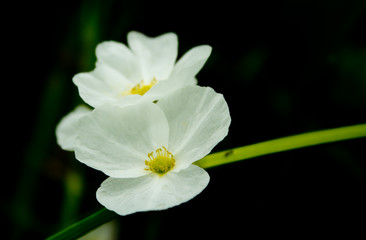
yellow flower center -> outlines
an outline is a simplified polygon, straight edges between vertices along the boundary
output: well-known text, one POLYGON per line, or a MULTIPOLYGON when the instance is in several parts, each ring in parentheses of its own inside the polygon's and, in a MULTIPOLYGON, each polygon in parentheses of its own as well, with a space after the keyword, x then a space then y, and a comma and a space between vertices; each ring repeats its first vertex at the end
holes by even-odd
POLYGON ((161 176, 165 174, 172 169, 175 165, 175 160, 173 154, 171 153, 163 146, 163 147, 156 150, 154 155, 154 152, 149 153, 148 156, 149 160, 144 161, 146 166, 148 167, 144 169, 153 172, 161 176))
POLYGON ((157 83, 157 81, 154 77, 153 79, 149 84, 145 84, 144 80, 143 80, 135 86, 130 89, 130 90, 122 92, 122 94, 123 96, 137 94, 141 95, 141 96, 145 94, 151 87, 157 83))

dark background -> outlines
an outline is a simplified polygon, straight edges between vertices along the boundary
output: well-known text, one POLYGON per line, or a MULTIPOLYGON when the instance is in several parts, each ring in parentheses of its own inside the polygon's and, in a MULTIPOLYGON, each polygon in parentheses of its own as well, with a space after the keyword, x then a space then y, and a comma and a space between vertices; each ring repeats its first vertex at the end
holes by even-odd
MULTIPOLYGON (((102 173, 81 164, 70 153, 62 151, 56 144, 54 132, 56 124, 81 101, 71 80, 75 73, 93 70, 95 61, 95 45, 104 40, 115 40, 125 43, 128 31, 136 30, 153 37, 170 31, 177 33, 179 40, 179 57, 195 45, 208 44, 213 47, 213 52, 205 66, 198 75, 199 85, 211 87, 224 95, 230 108, 232 120, 229 136, 213 150, 217 151, 300 133, 361 123, 365 123, 366 94, 366 2, 362 0, 349 0, 215 1, 197 1, 167 2, 142 0, 126 1, 109 0, 103 1, 13 2, 3 6, 2 26, 2 71, 2 116, 4 135, 2 185, 3 193, 1 197, 2 236, 6 239, 41 239, 98 210, 102 206, 95 200, 95 191, 106 177, 102 173)), ((180 206, 161 212, 139 213, 119 218, 120 239, 205 239, 221 237, 228 239, 260 239, 277 237, 284 239, 318 238, 325 239, 366 239, 366 233, 366 166, 365 139, 358 139, 270 155, 207 170, 212 178, 209 186, 194 199, 180 206)))

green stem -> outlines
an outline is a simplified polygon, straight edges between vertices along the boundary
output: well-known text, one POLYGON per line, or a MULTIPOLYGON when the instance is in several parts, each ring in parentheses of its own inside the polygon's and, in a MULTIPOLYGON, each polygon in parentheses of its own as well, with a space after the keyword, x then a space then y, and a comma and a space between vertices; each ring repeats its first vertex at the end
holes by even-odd
POLYGON ((311 146, 327 143, 351 139, 363 137, 366 137, 366 124, 358 124, 360 125, 347 126, 338 128, 305 133, 297 135, 275 139, 263 142, 241 147, 231 149, 211 154, 196 162, 195 164, 205 169, 218 166, 225 164, 248 159, 269 154, 311 146))
MULTIPOLYGON (((366 137, 366 124, 355 125, 350 126, 318 131, 296 135, 263 142, 242 147, 240 147, 208 155, 195 163, 197 165, 203 168, 208 168, 247 159, 269 154, 300 148, 321 144, 357 138, 366 137)), ((104 208, 101 210, 58 233, 48 238, 49 240, 60 239, 74 239, 81 236, 117 216, 117 214, 104 208)))
POLYGON ((47 240, 57 240, 76 239, 82 236, 90 231, 107 222, 118 216, 117 214, 104 208, 97 212, 72 225, 65 229, 47 238, 47 240))

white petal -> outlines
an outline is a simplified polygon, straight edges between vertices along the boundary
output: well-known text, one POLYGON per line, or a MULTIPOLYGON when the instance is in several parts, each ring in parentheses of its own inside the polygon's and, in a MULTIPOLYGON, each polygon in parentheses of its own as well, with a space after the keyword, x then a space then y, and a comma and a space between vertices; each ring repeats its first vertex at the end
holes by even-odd
POLYGON ((176 206, 193 198, 201 192, 207 185, 209 181, 209 176, 206 171, 194 165, 192 165, 187 168, 179 172, 170 172, 165 175, 160 177, 155 174, 150 174, 142 177, 125 179, 111 178, 106 179, 101 185, 97 192, 97 200, 108 209, 114 211, 120 215, 126 215, 138 212, 154 210, 161 210, 176 206))
POLYGON ((166 80, 158 82, 158 84, 154 85, 145 95, 145 97, 150 97, 153 99, 158 100, 159 98, 187 85, 197 85, 197 80, 195 76, 203 66, 209 56, 211 52, 211 47, 207 45, 203 45, 194 48, 187 52, 176 64, 170 77, 166 80))
POLYGON ((212 89, 208 87, 187 86, 161 98, 157 103, 163 110, 168 120, 170 130, 169 133, 169 144, 168 149, 174 156, 176 160, 176 166, 173 170, 178 171, 188 166, 192 163, 202 158, 210 152, 214 146, 222 140, 227 134, 231 120, 228 107, 226 102, 222 95, 217 93, 212 89))
POLYGON ((123 96, 121 93, 128 90, 131 84, 121 75, 117 72, 105 64, 101 63, 97 63, 96 67, 93 71, 86 73, 82 73, 76 74, 73 78, 74 84, 78 87, 79 93, 82 99, 88 104, 94 107, 101 105, 109 101, 113 101, 123 96))
POLYGON ((144 94, 144 97, 147 98, 151 99, 153 101, 158 100, 162 97, 171 93, 172 92, 189 85, 196 85, 197 83, 197 79, 193 77, 186 77, 188 76, 183 74, 181 75, 175 75, 174 78, 170 78, 166 80, 162 81, 160 81, 152 87, 149 91, 144 94))
POLYGON ((136 83, 142 80, 141 71, 139 67, 138 60, 134 53, 128 48, 124 44, 113 41, 106 41, 99 44, 96 49, 96 54, 98 61, 102 62, 108 65, 118 72, 131 82, 136 83))
POLYGON ((62 118, 60 122, 56 128, 56 132, 57 142, 61 147, 63 149, 69 151, 74 151, 76 136, 76 130, 78 126, 79 120, 82 117, 91 112, 91 109, 87 108, 86 106, 80 105, 71 112, 62 118))
POLYGON ((143 80, 150 81, 154 78, 159 81, 168 78, 171 73, 176 60, 178 48, 178 42, 176 34, 172 33, 167 33, 154 38, 148 37, 143 34, 138 32, 133 31, 128 33, 127 37, 129 45, 138 58, 140 62, 143 75, 143 80))
POLYGON ((188 79, 193 79, 195 75, 199 72, 207 60, 211 53, 212 49, 210 46, 206 45, 201 45, 203 46, 198 46, 193 48, 184 55, 176 64, 171 75, 172 79, 178 76, 188 79))
POLYGON ((152 100, 151 101, 159 100, 161 97, 166 95, 187 85, 187 83, 192 82, 189 80, 185 81, 180 79, 171 79, 167 80, 161 81, 156 84, 147 92, 142 96, 147 99, 147 98, 152 100))
POLYGON ((137 104, 121 107, 110 104, 100 106, 91 113, 81 119, 78 130, 78 143, 75 149, 76 158, 89 166, 102 171, 106 174, 112 177, 125 178, 141 176, 147 174, 145 162, 148 158, 147 154, 163 146, 167 146, 169 130, 166 118, 161 109, 151 102, 142 101, 137 104))

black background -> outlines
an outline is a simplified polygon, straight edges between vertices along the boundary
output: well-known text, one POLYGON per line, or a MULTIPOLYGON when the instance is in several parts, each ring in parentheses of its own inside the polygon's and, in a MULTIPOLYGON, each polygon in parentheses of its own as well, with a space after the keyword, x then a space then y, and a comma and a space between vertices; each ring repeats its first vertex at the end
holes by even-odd
MULTIPOLYGON (((60 229, 62 225, 73 223, 92 213, 101 207, 95 198, 95 191, 106 176, 81 164, 73 158, 73 154, 62 151, 55 142, 54 129, 60 118, 81 102, 71 79, 75 73, 93 70, 95 60, 94 51, 96 44, 104 40, 115 40, 125 43, 128 31, 136 30, 153 37, 172 30, 179 36, 179 57, 195 45, 208 44, 213 47, 213 52, 205 66, 198 75, 199 85, 211 87, 223 94, 229 105, 232 119, 229 135, 213 151, 217 151, 304 132, 355 124, 364 123, 366 83, 366 2, 361 0, 305 1, 218 1, 214 2, 190 1, 179 2, 94 0, 90 1, 14 2, 3 6, 2 33, 3 72, 2 115, 4 134, 2 186, 1 215, 6 221, 2 225, 4 238, 15 239, 43 238, 60 229), (82 196, 72 216, 62 221, 65 176, 71 171, 79 173, 84 181, 82 196)), ((119 218, 120 239, 190 239, 222 237, 226 239, 260 239, 277 237, 293 239, 310 238, 365 239, 366 235, 365 223, 366 201, 364 194, 366 185, 365 139, 357 139, 265 156, 207 170, 212 178, 208 187, 194 199, 180 206, 161 212, 139 213, 119 218)))

